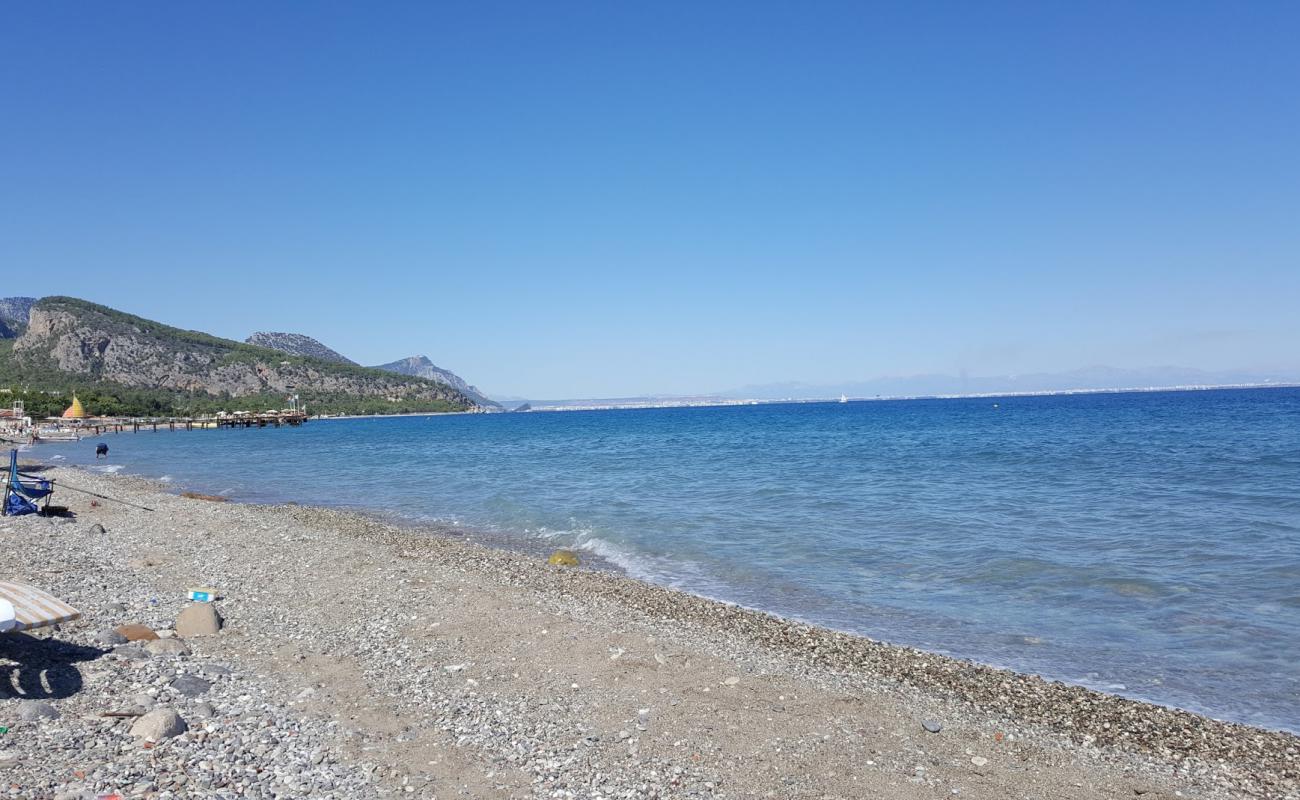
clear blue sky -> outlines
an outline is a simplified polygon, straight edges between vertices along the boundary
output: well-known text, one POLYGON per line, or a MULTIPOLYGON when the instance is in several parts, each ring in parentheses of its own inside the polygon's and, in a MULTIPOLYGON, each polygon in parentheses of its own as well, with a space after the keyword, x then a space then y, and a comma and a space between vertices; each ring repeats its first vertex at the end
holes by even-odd
POLYGON ((364 364, 422 352, 490 391, 538 398, 700 392, 783 379, 822 382, 937 371, 982 374, 1070 369, 1091 364, 1300 369, 1300 4, 1288 2, 944 3, 17 3, 0 4, 0 253, 8 294, 70 293, 170 323, 239 339, 258 329, 307 332, 364 364))

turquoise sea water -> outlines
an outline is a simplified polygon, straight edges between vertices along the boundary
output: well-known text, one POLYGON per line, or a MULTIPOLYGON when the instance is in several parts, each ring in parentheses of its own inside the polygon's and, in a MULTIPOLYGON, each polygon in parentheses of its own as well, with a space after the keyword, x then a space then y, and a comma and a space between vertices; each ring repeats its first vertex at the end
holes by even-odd
POLYGON ((928 400, 317 421, 299 428, 127 434, 39 447, 40 457, 93 465, 96 441, 111 445, 110 467, 240 499, 348 506, 464 525, 497 540, 585 548, 641 578, 854 632, 1264 726, 1300 731, 1300 390, 1270 389, 952 400, 928 400))

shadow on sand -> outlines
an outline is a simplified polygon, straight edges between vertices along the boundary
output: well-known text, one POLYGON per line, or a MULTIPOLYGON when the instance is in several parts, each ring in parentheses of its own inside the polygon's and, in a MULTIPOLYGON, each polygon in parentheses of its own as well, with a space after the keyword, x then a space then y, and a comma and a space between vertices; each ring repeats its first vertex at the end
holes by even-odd
POLYGON ((14 633, 0 636, 0 699, 59 699, 72 696, 83 688, 83 679, 76 663, 97 659, 109 651, 103 649, 68 643, 54 638, 39 638, 23 633, 14 633))

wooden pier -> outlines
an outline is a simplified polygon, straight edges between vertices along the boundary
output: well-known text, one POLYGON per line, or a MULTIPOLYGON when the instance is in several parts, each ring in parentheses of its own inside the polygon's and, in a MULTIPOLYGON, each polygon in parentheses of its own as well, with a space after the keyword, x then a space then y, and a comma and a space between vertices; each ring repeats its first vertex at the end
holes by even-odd
MULTIPOLYGON (((166 431, 229 428, 257 428, 291 426, 301 426, 308 419, 304 413, 262 413, 258 414, 233 414, 220 416, 139 418, 108 420, 87 420, 78 425, 62 428, 81 436, 94 436, 113 433, 168 430, 166 431)), ((41 438, 38 430, 35 437, 41 438)))
MULTIPOLYGON (((260 414, 230 415, 189 418, 164 418, 132 419, 129 423, 134 431, 149 429, 156 431, 163 427, 169 430, 189 430, 211 428, 256 428, 290 426, 301 426, 305 421, 307 416, 300 414, 264 413, 260 414)), ((118 433, 123 430, 127 423, 117 423, 118 433)), ((100 433, 109 432, 108 426, 99 426, 104 429, 100 433)))

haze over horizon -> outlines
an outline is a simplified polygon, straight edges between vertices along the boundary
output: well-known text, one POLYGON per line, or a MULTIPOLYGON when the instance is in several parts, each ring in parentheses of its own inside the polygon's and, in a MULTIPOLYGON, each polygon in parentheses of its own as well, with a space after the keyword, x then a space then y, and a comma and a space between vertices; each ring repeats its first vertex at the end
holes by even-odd
POLYGON ((5 294, 71 294, 169 324, 241 340, 258 329, 306 333, 364 365, 422 353, 490 393, 541 398, 700 394, 785 381, 828 386, 892 375, 992 376, 1170 365, 1219 373, 1300 374, 1300 178, 1297 26, 1300 8, 1282 3, 1046 8, 1038 5, 666 4, 643 8, 578 4, 358 5, 185 7, 149 2, 114 8, 55 3, 0 8, 0 65, 10 77, 0 92, 0 260, 19 275, 5 294))

